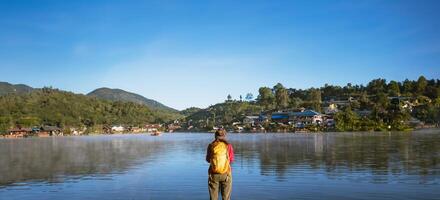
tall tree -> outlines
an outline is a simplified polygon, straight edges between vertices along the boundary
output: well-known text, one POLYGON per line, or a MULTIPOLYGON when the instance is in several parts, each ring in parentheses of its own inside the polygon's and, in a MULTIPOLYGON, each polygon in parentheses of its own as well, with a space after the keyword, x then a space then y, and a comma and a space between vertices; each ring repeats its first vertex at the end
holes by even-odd
POLYGON ((394 81, 390 81, 390 83, 388 85, 388 92, 389 96, 400 96, 400 90, 398 82, 394 81))
POLYGON ((389 105, 389 101, 387 95, 385 93, 381 92, 379 93, 375 96, 375 100, 376 106, 377 107, 381 110, 385 110, 388 106, 389 105))
POLYGON ((421 95, 425 92, 426 86, 427 88, 428 83, 427 79, 423 76, 420 76, 417 81, 416 83, 415 92, 417 95, 421 95))
POLYGON ((350 106, 347 106, 343 111, 336 113, 335 118, 336 125, 336 129, 339 131, 354 131, 358 130, 359 120, 359 118, 356 113, 353 112, 350 106))
POLYGON ((403 95, 404 94, 406 96, 410 96, 410 95, 413 91, 413 82, 407 79, 406 78, 403 82, 401 91, 403 95))
POLYGON ((282 88, 286 88, 280 83, 278 83, 273 87, 273 91, 275 91, 282 88))
POLYGON ((289 95, 287 89, 279 83, 273 88, 275 89, 275 93, 276 105, 278 109, 282 109, 286 108, 289 104, 289 95))
POLYGON ((259 89, 259 94, 257 100, 257 102, 261 105, 266 109, 271 109, 273 105, 275 97, 274 96, 271 89, 267 87, 262 87, 260 88, 259 89))
POLYGON ((319 112, 321 111, 321 102, 322 104, 321 95, 321 91, 318 89, 311 88, 309 91, 307 100, 308 99, 312 108, 313 109, 319 112))
POLYGON ((298 108, 303 102, 303 100, 299 98, 295 97, 292 97, 291 95, 289 102, 289 107, 292 108, 298 108))
POLYGON ((381 92, 385 92, 386 85, 386 81, 387 80, 383 79, 378 78, 380 79, 375 79, 369 82, 367 86, 367 91, 368 89, 369 94, 373 94, 373 95, 381 92))
POLYGON ((246 100, 248 101, 252 101, 253 99, 253 94, 251 93, 247 93, 245 97, 246 100))

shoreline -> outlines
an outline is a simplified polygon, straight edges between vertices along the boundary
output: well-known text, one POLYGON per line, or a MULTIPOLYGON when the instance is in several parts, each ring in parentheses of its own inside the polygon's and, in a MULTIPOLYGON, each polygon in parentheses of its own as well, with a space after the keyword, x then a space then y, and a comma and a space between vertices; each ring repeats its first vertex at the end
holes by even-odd
MULTIPOLYGON (((399 131, 340 131, 342 132, 334 131, 320 131, 306 132, 302 131, 298 132, 245 132, 247 131, 239 132, 228 132, 228 134, 249 134, 247 135, 256 134, 325 134, 330 133, 328 134, 347 133, 406 133, 424 131, 437 131, 440 135, 440 127, 432 127, 428 128, 420 128, 411 130, 399 131)), ((98 133, 87 134, 75 135, 51 136, 43 137, 36 136, 16 137, 8 137, 4 135, 0 135, 0 139, 13 139, 36 138, 44 138, 67 137, 76 137, 99 136, 110 136, 133 135, 141 135, 152 136, 150 132, 143 132, 139 133, 131 132, 122 132, 118 133, 114 133, 110 134, 98 133)), ((174 134, 189 134, 193 133, 208 134, 213 134, 213 132, 205 131, 176 131, 174 132, 164 132, 163 134, 171 135, 174 134)))

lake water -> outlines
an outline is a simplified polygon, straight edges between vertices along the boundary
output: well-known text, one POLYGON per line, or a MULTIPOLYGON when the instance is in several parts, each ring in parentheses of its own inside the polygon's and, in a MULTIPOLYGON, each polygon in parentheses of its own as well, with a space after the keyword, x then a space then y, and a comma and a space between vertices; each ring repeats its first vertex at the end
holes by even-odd
MULTIPOLYGON (((440 131, 435 130, 401 133, 344 133, 298 134, 228 134, 229 139, 234 147, 236 160, 233 164, 233 199, 339 199, 440 199, 440 131)), ((214 135, 206 133, 175 133, 154 137, 145 134, 127 135, 9 139, 0 139, 0 200, 53 199, 119 199, 123 200, 132 199, 148 200, 153 199, 209 199, 207 187, 207 169, 209 165, 205 161, 206 148, 214 135)))

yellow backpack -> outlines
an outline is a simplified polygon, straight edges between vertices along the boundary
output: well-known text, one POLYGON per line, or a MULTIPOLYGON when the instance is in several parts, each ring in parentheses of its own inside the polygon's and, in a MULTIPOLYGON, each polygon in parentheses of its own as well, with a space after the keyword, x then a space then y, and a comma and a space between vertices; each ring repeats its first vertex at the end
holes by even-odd
POLYGON ((230 167, 228 151, 228 146, 226 143, 222 142, 213 142, 211 146, 212 154, 211 161, 210 159, 211 171, 213 173, 223 174, 230 171, 230 167))

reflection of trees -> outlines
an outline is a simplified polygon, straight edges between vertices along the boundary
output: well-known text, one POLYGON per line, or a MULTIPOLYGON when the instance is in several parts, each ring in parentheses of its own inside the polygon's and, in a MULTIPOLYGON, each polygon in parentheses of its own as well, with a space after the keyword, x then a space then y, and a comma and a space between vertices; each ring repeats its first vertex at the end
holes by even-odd
POLYGON ((113 139, 91 138, 82 137, 84 138, 40 138, 17 140, 3 140, 0 144, 0 151, 2 155, 0 157, 0 185, 3 185, 22 181, 33 180, 58 181, 61 175, 72 176, 77 176, 95 174, 103 174, 115 172, 120 172, 128 169, 135 164, 139 162, 147 162, 147 159, 155 159, 153 153, 167 149, 163 142, 123 139, 111 138, 113 139))
POLYGON ((284 176, 287 172, 292 173, 304 171, 308 169, 324 170, 328 177, 339 177, 348 173, 364 173, 371 174, 373 181, 383 182, 388 180, 388 175, 418 175, 422 179, 426 179, 426 175, 439 175, 440 159, 440 137, 438 134, 386 133, 355 133, 335 134, 330 133, 326 134, 296 135, 287 135, 273 134, 253 136, 258 139, 250 140, 242 140, 234 141, 235 148, 240 152, 240 159, 244 159, 250 161, 256 157, 260 160, 261 174, 266 175, 274 173, 278 176, 284 176))
MULTIPOLYGON (((390 175, 417 175, 420 181, 429 181, 440 177, 440 134, 406 133, 328 133, 326 134, 231 134, 229 140, 234 146, 236 157, 235 167, 247 168, 253 170, 259 167, 262 175, 274 175, 281 179, 306 173, 323 173, 330 178, 369 176, 373 182, 387 182, 390 175)), ((120 136, 104 137, 32 138, 13 140, 0 140, 0 185, 32 180, 60 181, 62 174, 68 177, 123 172, 138 164, 165 158, 176 153, 190 154, 201 159, 195 162, 204 163, 204 157, 208 143, 212 141, 212 134, 176 134, 169 137, 151 137, 147 139, 135 136, 118 138, 120 136)), ((407 177, 399 176, 399 180, 407 177)))

